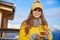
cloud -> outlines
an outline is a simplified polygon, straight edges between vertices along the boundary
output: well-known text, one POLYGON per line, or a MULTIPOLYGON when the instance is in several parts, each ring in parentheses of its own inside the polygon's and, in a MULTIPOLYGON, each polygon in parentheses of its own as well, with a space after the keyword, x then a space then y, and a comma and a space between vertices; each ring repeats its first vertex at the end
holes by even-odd
POLYGON ((59 22, 60 18, 60 7, 55 7, 57 8, 52 8, 46 9, 44 10, 44 14, 47 19, 49 24, 49 29, 50 27, 51 31, 60 30, 60 23, 59 25, 60 21, 59 22), (58 25, 57 26, 57 24, 58 24, 58 25))
POLYGON ((60 30, 60 25, 51 25, 48 27, 52 30, 50 31, 60 30))
POLYGON ((56 3, 56 1, 54 0, 46 0, 46 2, 42 3, 47 5, 56 3))
POLYGON ((28 15, 29 10, 28 13, 23 7, 22 9, 19 5, 18 7, 17 5, 16 10, 14 17, 14 20, 9 20, 8 25, 9 28, 20 28, 20 24, 25 20, 26 20, 29 14, 28 15))
POLYGON ((2 0, 5 1, 13 3, 15 2, 12 0, 2 0))
POLYGON ((44 9, 45 16, 52 18, 50 17, 59 18, 60 18, 60 7, 55 7, 57 8, 52 8, 45 10, 44 9))
POLYGON ((8 28, 19 29, 20 29, 20 24, 8 24, 8 28))
POLYGON ((45 3, 49 4, 53 4, 55 2, 53 1, 48 1, 45 3))
POLYGON ((9 20, 9 23, 19 24, 26 19, 27 19, 28 15, 28 13, 25 9, 20 7, 21 6, 17 6, 16 9, 14 17, 14 20, 9 20))
POLYGON ((15 38, 18 38, 18 36, 15 36, 15 38))
POLYGON ((27 3, 25 2, 29 0, 27 0, 18 0, 16 1, 23 3, 27 3))

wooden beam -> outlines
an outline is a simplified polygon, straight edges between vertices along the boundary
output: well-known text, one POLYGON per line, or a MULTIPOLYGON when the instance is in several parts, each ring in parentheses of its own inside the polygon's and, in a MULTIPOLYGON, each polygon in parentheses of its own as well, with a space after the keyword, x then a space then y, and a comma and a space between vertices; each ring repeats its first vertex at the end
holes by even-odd
POLYGON ((12 33, 19 33, 19 29, 12 29, 8 28, 10 29, 4 28, 0 28, 0 32, 12 33))
POLYGON ((12 12, 13 10, 14 9, 3 6, 0 6, 0 9, 10 11, 12 12))

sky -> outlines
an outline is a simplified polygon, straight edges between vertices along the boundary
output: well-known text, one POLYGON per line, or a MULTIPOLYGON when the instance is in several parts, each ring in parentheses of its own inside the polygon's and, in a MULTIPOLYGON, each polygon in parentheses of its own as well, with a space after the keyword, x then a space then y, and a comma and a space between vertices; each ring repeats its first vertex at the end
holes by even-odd
MULTIPOLYGON (((60 0, 40 0, 40 1, 43 6, 43 10, 44 16, 46 20, 48 22, 49 28, 52 30, 50 31, 60 30, 60 0)), ((14 20, 9 20, 8 23, 8 28, 15 28, 20 29, 20 26, 23 21, 26 20, 29 15, 31 9, 32 3, 33 5, 34 0, 3 0, 9 2, 14 3, 15 8, 16 7, 14 16, 14 20)))

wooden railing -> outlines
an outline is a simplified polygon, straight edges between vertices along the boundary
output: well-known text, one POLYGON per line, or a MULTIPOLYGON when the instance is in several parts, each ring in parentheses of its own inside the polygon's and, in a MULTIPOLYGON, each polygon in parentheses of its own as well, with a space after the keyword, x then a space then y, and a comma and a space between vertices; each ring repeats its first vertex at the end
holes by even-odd
MULTIPOLYGON (((19 29, 14 29, 8 28, 10 29, 6 28, 0 28, 0 33, 4 33, 2 32, 9 33, 19 33, 19 29)), ((16 38, 12 38, 0 37, 0 40, 19 40, 16 38)))
POLYGON ((0 37, 0 40, 19 40, 15 38, 4 38, 0 37))
POLYGON ((19 31, 19 29, 15 29, 7 28, 0 28, 0 32, 4 32, 11 33, 18 33, 19 31))

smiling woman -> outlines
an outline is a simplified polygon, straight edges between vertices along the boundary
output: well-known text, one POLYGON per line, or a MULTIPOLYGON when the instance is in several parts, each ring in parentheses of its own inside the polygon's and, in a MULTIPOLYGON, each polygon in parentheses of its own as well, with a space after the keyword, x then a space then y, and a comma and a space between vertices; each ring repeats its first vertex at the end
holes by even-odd
MULTIPOLYGON (((53 40, 57 40, 60 39, 60 37, 59 37, 60 35, 57 32, 59 32, 60 33, 60 32, 59 32, 60 31, 60 27, 59 27, 60 26, 60 1, 59 0, 40 0, 43 6, 44 9, 43 11, 44 11, 44 15, 48 23, 48 24, 49 25, 50 29, 52 31, 52 33, 54 32, 53 37, 54 39, 53 40), (54 26, 54 25, 57 25, 57 26, 54 26), (58 30, 59 30, 59 31, 58 30), (56 32, 55 32, 56 31, 56 32), (57 35, 56 34, 57 34, 57 35), (57 36, 58 35, 58 36, 57 36)), ((15 14, 14 20, 12 21, 9 20, 9 25, 8 26, 9 26, 9 28, 20 28, 21 26, 19 27, 19 25, 23 20, 25 20, 27 17, 29 15, 30 9, 32 9, 32 8, 30 8, 32 3, 33 4, 34 0, 31 0, 31 1, 30 0, 3 0, 8 2, 11 2, 16 4, 16 13, 15 14), (22 4, 24 4, 23 6, 22 4), (17 26, 16 24, 18 24, 17 26), (13 25, 13 24, 15 24, 13 25)), ((34 7, 37 6, 35 5, 34 7)), ((1 17, 1 16, 0 16, 1 17)), ((35 32, 35 31, 34 31, 35 32)))
POLYGON ((43 10, 43 8, 40 2, 38 1, 40 0, 36 0, 33 4, 31 8, 31 11, 29 16, 27 17, 29 18, 25 20, 21 25, 19 35, 18 40, 52 40, 52 34, 49 28, 48 29, 48 25, 44 17, 43 10))

